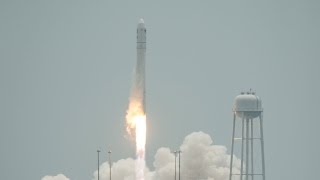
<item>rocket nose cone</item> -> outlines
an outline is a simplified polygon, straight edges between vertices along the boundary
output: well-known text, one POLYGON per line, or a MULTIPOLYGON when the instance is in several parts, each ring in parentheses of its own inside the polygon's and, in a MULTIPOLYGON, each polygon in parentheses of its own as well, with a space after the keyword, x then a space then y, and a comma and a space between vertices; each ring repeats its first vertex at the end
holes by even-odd
POLYGON ((144 20, 141 18, 139 21, 138 25, 138 29, 144 29, 145 27, 144 20))
POLYGON ((139 24, 144 24, 144 20, 142 18, 139 20, 139 24))

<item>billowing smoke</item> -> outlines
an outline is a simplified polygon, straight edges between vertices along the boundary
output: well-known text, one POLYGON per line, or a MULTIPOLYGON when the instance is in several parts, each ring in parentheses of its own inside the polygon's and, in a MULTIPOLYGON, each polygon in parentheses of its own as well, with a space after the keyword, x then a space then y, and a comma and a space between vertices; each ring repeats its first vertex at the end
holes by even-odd
MULTIPOLYGON (((201 132, 195 132, 185 137, 185 139, 180 147, 181 153, 181 179, 186 180, 229 180, 229 170, 230 157, 225 146, 218 145, 214 145, 212 138, 208 134, 201 132)), ((144 170, 145 180, 165 180, 174 179, 175 166, 175 155, 171 149, 162 147, 156 152, 153 164, 154 171, 150 171, 146 166, 144 170)), ((112 180, 136 180, 136 159, 128 158, 126 159, 122 159, 112 164, 112 180)), ((108 162, 104 162, 100 167, 100 180, 109 180, 110 167, 108 162)), ((241 163, 239 159, 234 156, 233 173, 236 174, 240 173, 240 167, 241 163)), ((43 180, 68 180, 70 179, 60 174, 56 176, 46 176, 41 179, 43 180)), ((93 180, 98 180, 98 175, 96 170, 93 174, 93 180)), ((178 157, 177 159, 177 178, 178 176, 178 157)), ((236 180, 237 176, 234 176, 232 180, 236 180)))
MULTIPOLYGON (((112 179, 115 180, 136 180, 136 166, 137 160, 135 160, 131 158, 126 158, 128 159, 122 159, 112 164, 112 179)), ((109 175, 110 169, 109 162, 104 162, 100 167, 100 180, 109 180, 109 175)), ((98 174, 96 170, 94 173, 94 179, 97 180, 98 178, 98 174)), ((148 174, 150 173, 148 168, 145 168, 144 172, 146 173, 144 174, 148 174)), ((146 177, 145 177, 147 179, 151 179, 146 177)))
MULTIPOLYGON (((181 152, 181 178, 185 180, 205 179, 210 180, 228 180, 229 176, 229 171, 230 155, 227 154, 227 150, 225 146, 218 145, 214 145, 213 141, 209 135, 202 132, 194 132, 187 136, 180 147, 181 152)), ((175 154, 168 148, 160 148, 156 153, 153 165, 155 171, 151 171, 146 167, 144 172, 146 180, 163 180, 174 179, 175 166, 175 154)), ((122 159, 112 164, 112 180, 135 180, 135 168, 136 160, 130 158, 126 159, 122 159)), ((107 161, 100 166, 100 180, 109 180, 109 165, 107 161)), ((234 157, 234 164, 233 171, 235 174, 240 172, 240 160, 234 157)), ((97 171, 94 171, 94 180, 98 180, 97 171)), ((177 159, 177 177, 178 175, 178 157, 177 159)))
POLYGON ((59 174, 55 176, 45 176, 40 180, 70 180, 70 179, 66 177, 66 176, 62 174, 59 174))

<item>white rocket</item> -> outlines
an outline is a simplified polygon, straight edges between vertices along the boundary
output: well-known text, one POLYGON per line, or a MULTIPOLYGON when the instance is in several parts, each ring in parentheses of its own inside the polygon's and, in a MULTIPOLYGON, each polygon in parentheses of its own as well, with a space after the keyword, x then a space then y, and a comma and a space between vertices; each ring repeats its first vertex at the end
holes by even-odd
POLYGON ((146 30, 144 22, 143 18, 142 20, 141 18, 137 26, 137 56, 136 73, 136 77, 135 84, 136 88, 135 90, 137 94, 135 94, 136 97, 141 100, 143 108, 144 114, 146 110, 145 101, 146 103, 145 94, 145 64, 146 44, 146 30))

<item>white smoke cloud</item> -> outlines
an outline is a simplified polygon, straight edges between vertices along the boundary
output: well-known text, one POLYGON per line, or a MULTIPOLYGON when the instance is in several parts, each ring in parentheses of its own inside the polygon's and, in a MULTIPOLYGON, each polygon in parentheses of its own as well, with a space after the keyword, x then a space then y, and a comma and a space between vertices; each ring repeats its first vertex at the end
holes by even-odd
MULTIPOLYGON (((227 154, 227 150, 225 146, 218 145, 214 145, 212 139, 208 134, 201 132, 195 132, 185 137, 185 139, 180 147, 181 153, 181 178, 185 180, 229 180, 229 175, 230 155, 227 154)), ((145 170, 145 180, 163 180, 174 179, 174 172, 175 156, 172 149, 162 147, 156 152, 153 164, 154 171, 150 171, 146 166, 145 170)), ((135 180, 135 168, 136 160, 130 158, 122 159, 112 164, 112 180, 135 180)), ((104 162, 100 167, 100 180, 109 180, 110 170, 109 162, 104 162)), ((58 174, 57 176, 45 176, 40 180, 71 180, 62 174, 58 174)), ((240 173, 240 160, 234 156, 233 173, 237 174, 240 173)), ((93 180, 98 180, 98 174, 96 170, 93 175, 93 180)), ((177 159, 177 177, 178 175, 178 157, 177 159)), ((238 178, 237 176, 232 179, 238 178)))
POLYGON ((59 174, 55 176, 45 176, 40 180, 70 180, 70 179, 66 177, 66 176, 62 174, 59 174))
MULTIPOLYGON (((228 180, 229 176, 230 155, 227 154, 227 150, 225 146, 218 145, 214 145, 213 141, 209 135, 202 132, 194 132, 187 136, 180 147, 181 152, 181 178, 187 180, 203 179, 210 180, 228 180)), ((153 165, 155 170, 150 172, 148 168, 145 169, 145 180, 166 180, 174 178, 174 172, 175 156, 172 150, 168 148, 160 148, 156 153, 153 165)), ((120 160, 112 164, 112 180, 135 180, 135 165, 136 161, 130 158, 126 159, 120 160)), ((109 163, 105 162, 100 167, 100 180, 109 180, 109 163)), ((233 173, 240 173, 240 160, 234 156, 234 162, 233 173)), ((94 173, 94 180, 97 180, 97 170, 94 173)), ((178 157, 177 159, 177 176, 178 174, 178 157)))
MULTIPOLYGON (((213 145, 213 141, 209 135, 202 132, 194 132, 187 136, 181 146, 181 152, 182 150, 181 159, 181 174, 184 179, 207 179, 209 178, 217 180, 227 180, 229 176, 230 155, 228 155, 226 147, 218 145, 213 145)), ((234 167, 235 173, 240 167, 240 162, 236 159, 235 161, 237 166, 234 167)))

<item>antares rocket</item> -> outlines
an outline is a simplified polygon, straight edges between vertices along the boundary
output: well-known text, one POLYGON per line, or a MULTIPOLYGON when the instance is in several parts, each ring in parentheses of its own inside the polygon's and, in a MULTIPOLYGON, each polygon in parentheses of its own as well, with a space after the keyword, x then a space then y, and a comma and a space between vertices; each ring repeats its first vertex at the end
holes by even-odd
POLYGON ((145 66, 146 44, 146 30, 145 25, 143 19, 140 20, 137 26, 137 58, 134 76, 134 80, 129 101, 129 106, 127 112, 126 118, 127 130, 130 135, 134 135, 136 142, 136 154, 137 158, 136 163, 136 180, 144 180, 145 158, 146 133, 146 109, 145 86, 145 66))
POLYGON ((146 44, 146 30, 145 26, 144 21, 145 20, 141 19, 140 20, 137 27, 137 55, 136 74, 136 83, 135 83, 137 87, 136 87, 138 91, 138 94, 135 94, 139 97, 138 98, 142 100, 142 108, 145 115, 146 111, 146 107, 145 88, 145 64, 146 44))
POLYGON ((145 158, 146 133, 146 109, 145 86, 145 65, 146 43, 146 30, 145 25, 143 19, 140 19, 137 28, 137 60, 135 78, 136 76, 135 83, 135 88, 134 90, 136 103, 135 101, 134 104, 136 106, 134 110, 136 113, 134 119, 135 123, 136 139, 136 153, 137 157, 136 168, 136 180, 144 180, 145 158))

